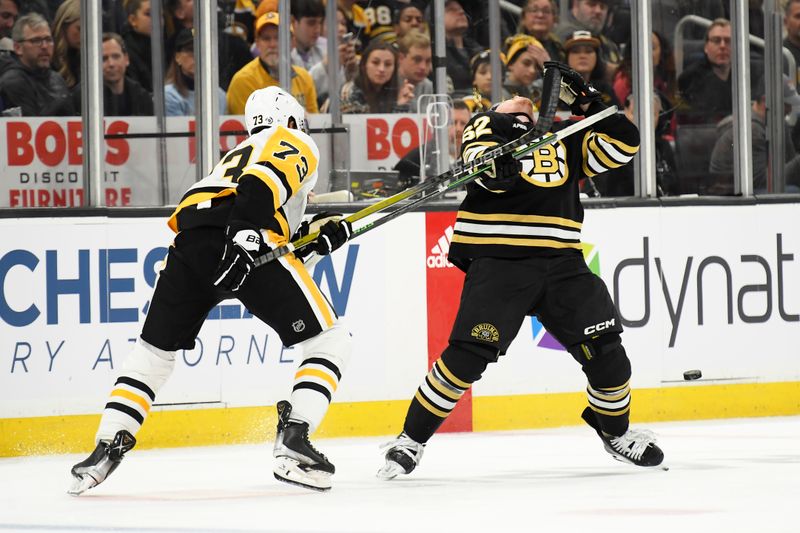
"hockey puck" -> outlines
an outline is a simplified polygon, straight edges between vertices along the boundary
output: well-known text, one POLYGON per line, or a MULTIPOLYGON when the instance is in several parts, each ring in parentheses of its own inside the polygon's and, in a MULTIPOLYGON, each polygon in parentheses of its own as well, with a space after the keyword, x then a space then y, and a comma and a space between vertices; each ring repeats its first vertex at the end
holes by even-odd
POLYGON ((684 380, 688 381, 692 380, 696 380, 702 377, 702 374, 700 370, 688 370, 683 373, 683 376, 684 380))

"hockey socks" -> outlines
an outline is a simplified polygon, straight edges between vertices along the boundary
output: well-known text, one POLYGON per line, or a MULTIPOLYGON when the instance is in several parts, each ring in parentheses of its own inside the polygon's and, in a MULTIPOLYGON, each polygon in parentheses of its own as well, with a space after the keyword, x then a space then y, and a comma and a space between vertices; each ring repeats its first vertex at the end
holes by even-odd
POLYGON ((472 384, 457 378, 440 357, 434 364, 413 398, 407 414, 404 426, 404 433, 419 443, 426 443, 438 429, 455 407, 458 401, 472 384))

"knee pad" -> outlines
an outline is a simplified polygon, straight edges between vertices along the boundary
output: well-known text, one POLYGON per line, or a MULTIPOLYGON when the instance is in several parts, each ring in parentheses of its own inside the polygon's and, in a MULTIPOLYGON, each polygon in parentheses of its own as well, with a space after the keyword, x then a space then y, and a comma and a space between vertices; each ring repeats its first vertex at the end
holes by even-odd
POLYGON ((441 355, 441 360, 445 367, 450 372, 459 380, 466 383, 471 384, 478 381, 487 367, 490 360, 486 356, 486 351, 483 346, 464 343, 452 342, 441 355))
POLYGON ((619 334, 615 333, 610 333, 587 340, 586 342, 571 346, 568 351, 582 366, 591 386, 597 388, 616 388, 627 384, 631 376, 631 365, 621 341, 619 334))
POLYGON ((176 352, 158 349, 145 341, 140 337, 136 342, 132 351, 124 361, 121 370, 121 375, 131 377, 147 385, 155 395, 170 376, 174 369, 176 352))
POLYGON ((337 321, 332 327, 309 339, 299 344, 303 349, 303 356, 304 360, 315 357, 323 358, 329 361, 335 365, 339 372, 343 371, 349 361, 352 350, 352 336, 348 329, 346 328, 337 321))

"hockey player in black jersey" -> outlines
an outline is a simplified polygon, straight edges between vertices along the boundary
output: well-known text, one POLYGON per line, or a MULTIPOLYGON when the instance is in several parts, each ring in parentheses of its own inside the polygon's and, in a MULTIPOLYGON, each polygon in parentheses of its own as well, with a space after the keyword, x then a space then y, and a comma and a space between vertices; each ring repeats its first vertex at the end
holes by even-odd
POLYGON ((141 333, 123 366, 106 404, 95 439, 96 448, 88 458, 72 467, 73 484, 68 492, 77 495, 106 480, 136 442, 135 435, 142 426, 160 389, 173 372, 177 350, 194 348, 195 339, 209 311, 224 299, 238 298, 250 312, 276 331, 285 346, 301 345, 304 355, 296 374, 290 401, 279 401, 274 474, 280 480, 317 490, 329 490, 334 467, 307 439, 322 421, 351 352, 351 336, 301 261, 330 253, 346 242, 352 233, 349 223, 336 216, 324 216, 302 222, 308 195, 317 180, 319 149, 306 131, 305 111, 292 96, 276 86, 253 91, 245 104, 245 122, 250 136, 225 155, 208 176, 188 190, 167 223, 177 233, 157 282, 141 333), (256 269, 254 257, 286 244, 296 230, 303 234, 319 231, 321 236, 303 257, 291 253, 256 269))
MULTIPOLYGON (((603 281, 588 269, 581 252, 582 205, 579 200, 579 180, 628 163, 638 150, 639 138, 637 127, 621 115, 612 115, 581 134, 566 137, 552 146, 540 148, 520 161, 510 155, 496 159, 489 171, 467 187, 467 194, 459 209, 448 260, 467 273, 457 314, 447 347, 426 376, 409 406, 402 433, 386 446, 385 464, 377 474, 382 480, 409 473, 419 464, 425 446, 469 387, 480 378, 489 363, 495 362, 505 353, 527 315, 535 315, 580 364, 588 380, 588 404, 581 417, 597 432, 606 450, 618 460, 647 467, 660 465, 664 456, 650 431, 629 429, 631 364, 621 343, 621 320, 603 281)), ((494 146, 516 139, 533 126, 531 101, 517 96, 498 105, 496 110, 474 115, 464 130, 461 157, 470 162, 494 146)), ((599 93, 571 68, 559 63, 546 63, 547 68, 561 69, 561 98, 578 115, 590 116, 604 109, 599 93)), ((555 131, 572 123, 564 120, 553 127, 555 131)))

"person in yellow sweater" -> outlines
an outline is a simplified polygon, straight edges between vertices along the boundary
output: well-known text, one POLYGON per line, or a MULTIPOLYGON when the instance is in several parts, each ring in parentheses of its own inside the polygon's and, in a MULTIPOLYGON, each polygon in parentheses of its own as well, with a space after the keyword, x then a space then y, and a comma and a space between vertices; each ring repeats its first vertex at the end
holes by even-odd
MULTIPOLYGON (((278 70, 280 60, 278 38, 279 16, 277 12, 267 12, 259 17, 255 23, 256 45, 260 55, 248 63, 233 76, 227 92, 227 105, 228 113, 235 115, 243 115, 246 100, 253 91, 266 87, 279 85, 278 78, 278 70)), ((290 93, 305 109, 308 114, 318 113, 317 95, 313 80, 308 72, 300 67, 292 66, 290 93)))

